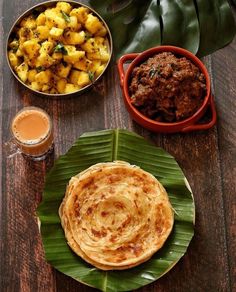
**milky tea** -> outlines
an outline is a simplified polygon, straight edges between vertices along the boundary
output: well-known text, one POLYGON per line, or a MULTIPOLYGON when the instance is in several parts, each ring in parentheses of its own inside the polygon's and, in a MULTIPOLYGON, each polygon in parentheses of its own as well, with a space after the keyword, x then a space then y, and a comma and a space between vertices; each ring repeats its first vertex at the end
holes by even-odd
POLYGON ((47 113, 41 109, 36 107, 24 107, 21 111, 17 113, 12 122, 11 129, 13 135, 15 139, 15 141, 22 153, 36 160, 41 160, 45 158, 47 153, 51 150, 53 146, 53 142, 52 123, 47 113))

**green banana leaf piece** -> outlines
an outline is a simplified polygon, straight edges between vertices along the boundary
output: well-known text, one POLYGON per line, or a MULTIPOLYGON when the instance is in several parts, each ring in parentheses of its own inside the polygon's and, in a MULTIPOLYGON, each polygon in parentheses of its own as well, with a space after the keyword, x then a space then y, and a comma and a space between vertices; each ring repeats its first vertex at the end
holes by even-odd
POLYGON ((200 33, 200 46, 197 55, 201 57, 210 54, 226 45, 231 42, 234 37, 236 31, 234 19, 231 9, 227 0, 213 0, 209 1, 201 0, 196 0, 197 8, 199 17, 200 33))
POLYGON ((184 174, 173 157, 160 148, 158 148, 150 144, 143 138, 129 131, 116 129, 117 130, 108 130, 86 133, 80 137, 66 154, 62 156, 56 161, 54 166, 47 176, 42 202, 38 208, 37 213, 41 222, 41 233, 47 261, 58 270, 82 283, 94 287, 103 291, 128 291, 136 289, 152 282, 159 278, 171 269, 185 253, 194 233, 195 208, 192 194, 186 186, 184 174), (151 173, 164 185, 166 189, 175 212, 175 222, 173 231, 161 250, 156 253, 150 260, 134 268, 122 271, 102 271, 84 262, 81 258, 74 254, 67 244, 58 214, 58 209, 64 196, 66 186, 70 178, 95 163, 112 161, 115 160, 123 160, 139 166, 143 169, 151 173))
POLYGON ((228 44, 234 37, 236 30, 233 15, 227 0, 150 0, 146 1, 136 0, 89 0, 89 4, 104 17, 110 28, 113 36, 115 54, 117 58, 126 53, 139 52, 152 47, 160 45, 173 45, 182 47, 201 57, 209 54, 228 44))

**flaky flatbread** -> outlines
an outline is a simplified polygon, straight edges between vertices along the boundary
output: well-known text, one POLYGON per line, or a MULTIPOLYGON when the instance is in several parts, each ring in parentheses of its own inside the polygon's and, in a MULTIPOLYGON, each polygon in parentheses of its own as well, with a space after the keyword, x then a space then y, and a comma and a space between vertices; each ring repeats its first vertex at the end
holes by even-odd
POLYGON ((117 161, 116 162, 100 163, 89 168, 71 179, 67 188, 65 197, 60 207, 59 212, 63 229, 69 245, 73 251, 87 262, 102 270, 111 270, 115 269, 120 270, 130 268, 138 265, 148 260, 155 252, 161 248, 172 230, 174 219, 172 208, 165 190, 153 175, 125 162, 117 161))

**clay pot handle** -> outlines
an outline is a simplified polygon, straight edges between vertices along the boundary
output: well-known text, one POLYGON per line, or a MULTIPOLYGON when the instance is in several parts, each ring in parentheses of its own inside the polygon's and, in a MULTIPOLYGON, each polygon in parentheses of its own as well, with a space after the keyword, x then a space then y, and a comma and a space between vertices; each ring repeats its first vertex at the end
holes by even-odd
POLYGON ((207 123, 201 124, 196 124, 189 126, 186 127, 181 131, 185 133, 186 132, 200 130, 205 130, 210 128, 214 126, 216 122, 217 119, 216 114, 216 110, 213 95, 211 95, 209 104, 211 111, 212 114, 211 121, 207 123))
POLYGON ((139 54, 137 53, 133 53, 124 55, 120 58, 119 57, 118 64, 118 69, 120 80, 120 84, 122 88, 123 88, 125 72, 124 71, 124 64, 135 59, 139 54))

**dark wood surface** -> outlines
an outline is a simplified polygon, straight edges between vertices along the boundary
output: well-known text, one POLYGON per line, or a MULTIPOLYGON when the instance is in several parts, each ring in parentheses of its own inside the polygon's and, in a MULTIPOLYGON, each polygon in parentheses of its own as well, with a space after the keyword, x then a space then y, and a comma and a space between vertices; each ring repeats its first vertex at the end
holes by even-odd
POLYGON ((115 63, 112 64, 102 80, 95 89, 80 97, 64 100, 54 100, 35 96, 22 87, 12 76, 7 66, 5 56, 5 40, 13 20, 28 8, 39 1, 0 0, 0 69, 0 110, 0 181, 0 291, 26 291, 39 292, 60 291, 95 291, 54 270, 45 260, 35 212, 41 198, 46 173, 52 166, 55 159, 68 150, 73 142, 84 132, 118 127, 132 130, 165 149, 175 157, 186 175, 193 190, 196 206, 196 222, 195 235, 186 254, 174 268, 162 278, 138 291, 213 291, 236 291, 236 154, 236 39, 227 47, 204 59, 212 79, 212 89, 215 95, 218 117, 218 125, 208 131, 185 134, 174 134, 170 135, 154 134, 140 127, 131 120, 124 106, 115 63), (27 162, 12 146, 9 128, 11 120, 18 110, 27 105, 38 106, 46 110, 54 120, 55 153, 45 162, 27 162))

